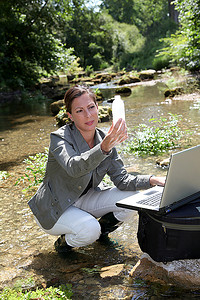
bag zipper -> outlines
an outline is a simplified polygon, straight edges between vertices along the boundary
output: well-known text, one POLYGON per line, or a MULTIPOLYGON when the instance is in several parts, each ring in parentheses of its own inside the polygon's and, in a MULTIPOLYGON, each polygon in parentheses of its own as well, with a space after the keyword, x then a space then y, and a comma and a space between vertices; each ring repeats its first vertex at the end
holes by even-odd
POLYGON ((195 225, 179 224, 165 222, 158 220, 150 215, 148 214, 150 218, 151 218, 155 221, 161 224, 162 224, 162 226, 165 232, 167 228, 168 229, 183 230, 186 231, 200 231, 200 223, 199 225, 195 225))

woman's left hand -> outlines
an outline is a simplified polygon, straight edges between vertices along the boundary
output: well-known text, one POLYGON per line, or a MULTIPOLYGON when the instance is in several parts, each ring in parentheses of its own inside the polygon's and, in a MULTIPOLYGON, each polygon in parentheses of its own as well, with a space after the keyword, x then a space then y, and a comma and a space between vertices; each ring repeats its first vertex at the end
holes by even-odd
POLYGON ((116 146, 128 138, 127 129, 127 127, 125 122, 123 119, 119 119, 115 125, 112 122, 112 125, 109 130, 107 134, 103 140, 101 144, 101 147, 102 151, 107 152, 109 152, 112 148, 116 146))

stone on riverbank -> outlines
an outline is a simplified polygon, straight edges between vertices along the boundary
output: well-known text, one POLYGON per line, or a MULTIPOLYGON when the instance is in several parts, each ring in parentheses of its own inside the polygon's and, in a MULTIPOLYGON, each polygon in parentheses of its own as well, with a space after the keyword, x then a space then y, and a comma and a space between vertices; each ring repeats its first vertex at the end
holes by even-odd
POLYGON ((136 83, 141 81, 140 78, 134 76, 128 75, 130 74, 126 74, 118 81, 118 85, 123 85, 127 84, 136 83))
POLYGON ((156 71, 154 70, 148 69, 150 70, 145 70, 140 72, 139 75, 140 80, 153 80, 156 73, 156 71))
POLYGON ((167 158, 162 160, 157 160, 156 163, 156 165, 162 168, 168 168, 169 167, 170 159, 171 158, 167 158))
POLYGON ((182 94, 184 91, 182 87, 177 87, 173 89, 169 89, 164 92, 164 94, 165 98, 170 97, 168 98, 173 98, 174 96, 182 94))
POLYGON ((130 273, 130 277, 139 278, 148 282, 154 283, 158 283, 162 285, 171 285, 190 290, 199 290, 200 286, 200 275, 199 271, 200 267, 200 259, 182 260, 178 260, 171 262, 165 264, 156 262, 150 258, 148 254, 143 254, 143 255, 136 265, 133 268, 130 273))
POLYGON ((119 95, 123 94, 125 96, 129 96, 132 92, 132 90, 128 87, 119 87, 121 88, 117 88, 115 91, 116 94, 121 94, 119 95))
POLYGON ((60 100, 56 101, 50 104, 50 108, 51 112, 53 115, 54 116, 55 116, 59 113, 60 109, 64 106, 64 100, 60 100))
POLYGON ((116 276, 120 274, 123 270, 124 266, 124 264, 115 264, 117 265, 113 265, 101 268, 100 273, 101 278, 116 276))

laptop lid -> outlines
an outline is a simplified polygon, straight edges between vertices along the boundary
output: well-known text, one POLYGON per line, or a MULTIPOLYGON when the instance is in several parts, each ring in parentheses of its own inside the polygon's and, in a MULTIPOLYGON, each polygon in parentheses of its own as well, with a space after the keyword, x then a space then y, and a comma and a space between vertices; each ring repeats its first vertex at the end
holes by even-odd
POLYGON ((168 206, 187 197, 200 191, 200 145, 172 154, 170 161, 170 166, 167 174, 166 183, 164 188, 162 197, 160 207, 161 208, 168 206))
POLYGON ((199 190, 200 192, 200 145, 194 147, 175 153, 171 155, 170 164, 166 179, 165 187, 163 188, 159 187, 151 188, 142 192, 134 193, 134 195, 119 201, 116 204, 117 206, 137 210, 148 209, 162 213, 168 212, 195 199, 200 195, 199 190), (157 192, 162 193, 162 197, 159 205, 153 206, 141 205, 140 200, 143 198, 147 198, 157 192))

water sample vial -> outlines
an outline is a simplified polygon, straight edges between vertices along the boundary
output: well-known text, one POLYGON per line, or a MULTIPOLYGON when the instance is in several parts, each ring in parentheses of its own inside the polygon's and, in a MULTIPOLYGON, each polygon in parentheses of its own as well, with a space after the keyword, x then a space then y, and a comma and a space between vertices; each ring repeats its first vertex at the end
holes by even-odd
POLYGON ((112 109, 113 121, 114 125, 115 125, 117 121, 121 118, 124 120, 125 120, 125 112, 124 101, 122 100, 120 95, 117 95, 114 97, 114 101, 112 103, 112 109))

